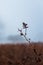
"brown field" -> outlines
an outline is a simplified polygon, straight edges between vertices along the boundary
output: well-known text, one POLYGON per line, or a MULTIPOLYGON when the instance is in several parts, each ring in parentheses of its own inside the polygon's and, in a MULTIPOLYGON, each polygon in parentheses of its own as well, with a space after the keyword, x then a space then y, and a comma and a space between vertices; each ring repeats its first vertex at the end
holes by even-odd
POLYGON ((22 44, 4 44, 0 45, 0 65, 43 65, 43 43, 38 42, 38 43, 33 44, 35 43, 27 44, 28 43, 22 44))

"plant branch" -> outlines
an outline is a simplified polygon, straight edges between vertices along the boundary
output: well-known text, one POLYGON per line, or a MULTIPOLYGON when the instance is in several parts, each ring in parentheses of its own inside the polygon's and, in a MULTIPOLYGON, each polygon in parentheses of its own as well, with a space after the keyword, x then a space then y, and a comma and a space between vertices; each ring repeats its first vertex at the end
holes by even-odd
POLYGON ((28 41, 29 44, 30 42, 30 37, 29 39, 29 40, 28 40, 26 36, 27 34, 27 28, 28 28, 27 24, 23 22, 22 24, 23 24, 23 29, 22 29, 18 29, 18 31, 19 31, 21 36, 25 36, 23 37, 27 40, 25 41, 28 41), (22 31, 24 29, 25 29, 25 33, 22 32, 22 31))
POLYGON ((27 42, 28 40, 29 44, 30 42, 24 34, 23 35, 27 42))

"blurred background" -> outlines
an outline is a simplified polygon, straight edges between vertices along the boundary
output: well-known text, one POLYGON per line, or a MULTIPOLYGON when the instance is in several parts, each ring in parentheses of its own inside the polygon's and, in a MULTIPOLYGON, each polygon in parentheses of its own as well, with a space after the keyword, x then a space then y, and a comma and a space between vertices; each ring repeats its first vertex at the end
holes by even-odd
POLYGON ((22 37, 21 37, 18 31, 19 30, 17 29, 22 27, 22 22, 26 22, 27 23, 29 28, 28 27, 27 34, 27 38, 30 38, 31 40, 32 41, 36 41, 34 42, 39 41, 43 42, 43 0, 0 0, 0 42, 5 42, 3 43, 8 42, 22 42, 27 41, 22 37))

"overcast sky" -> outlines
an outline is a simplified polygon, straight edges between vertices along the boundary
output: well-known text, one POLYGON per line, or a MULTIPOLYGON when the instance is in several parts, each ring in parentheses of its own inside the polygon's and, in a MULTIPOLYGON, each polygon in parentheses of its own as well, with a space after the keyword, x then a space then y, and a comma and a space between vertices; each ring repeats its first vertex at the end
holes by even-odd
POLYGON ((29 27, 28 31, 27 34, 28 32, 28 37, 29 37, 33 40, 37 40, 35 39, 39 40, 42 39, 43 41, 43 0, 0 0, 0 23, 1 21, 4 25, 4 29, 5 35, 13 34, 11 35, 19 34, 18 29, 19 28, 20 28, 23 21, 27 23, 28 23, 29 27))

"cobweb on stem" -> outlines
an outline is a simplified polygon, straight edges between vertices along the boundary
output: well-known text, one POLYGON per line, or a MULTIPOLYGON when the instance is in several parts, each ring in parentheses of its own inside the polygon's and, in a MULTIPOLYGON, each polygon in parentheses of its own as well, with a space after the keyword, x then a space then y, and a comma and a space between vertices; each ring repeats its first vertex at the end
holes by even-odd
POLYGON ((30 37, 28 40, 26 36, 27 34, 28 25, 27 27, 28 23, 27 25, 24 21, 22 24, 23 29, 19 29, 18 27, 18 31, 19 31, 21 36, 25 36, 24 37, 26 40, 27 41, 30 43, 30 37), (25 30, 25 33, 23 33, 23 30, 25 30))

